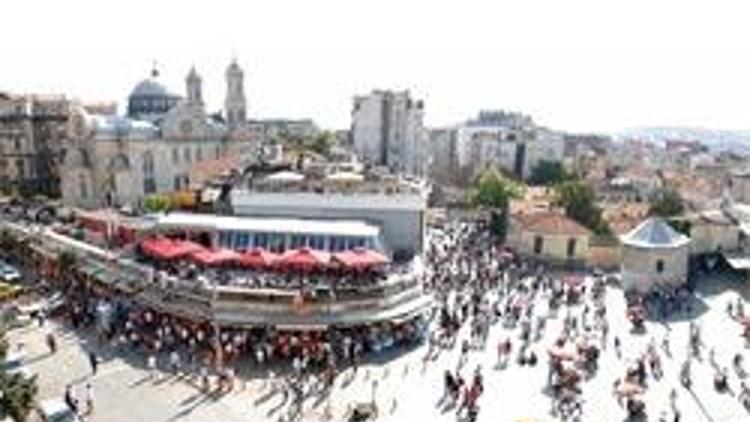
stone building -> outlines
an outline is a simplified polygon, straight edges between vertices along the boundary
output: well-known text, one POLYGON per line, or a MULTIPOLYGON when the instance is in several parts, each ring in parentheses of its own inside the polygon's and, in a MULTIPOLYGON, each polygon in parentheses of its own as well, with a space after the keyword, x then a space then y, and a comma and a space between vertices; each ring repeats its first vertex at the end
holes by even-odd
POLYGON ((99 207, 109 205, 137 205, 146 195, 182 191, 191 188, 190 174, 195 166, 206 167, 207 161, 224 159, 229 156, 242 158, 238 162, 251 161, 255 155, 258 142, 247 129, 242 70, 234 61, 226 72, 228 89, 225 114, 227 119, 205 113, 202 91, 202 80, 195 69, 191 69, 185 80, 187 93, 185 99, 170 92, 158 79, 158 72, 154 71, 150 77, 138 83, 129 96, 126 116, 89 114, 82 108, 78 109, 75 118, 79 132, 72 137, 63 167, 63 200, 67 205, 83 207, 99 207))
POLYGON ((21 194, 25 196, 40 194, 52 197, 60 197, 60 170, 59 166, 63 156, 65 143, 68 136, 72 103, 63 96, 15 95, 0 93, 0 194, 21 194))
POLYGON ((423 177, 426 169, 426 155, 425 146, 428 134, 423 124, 424 114, 424 101, 413 99, 408 91, 383 91, 377 90, 367 95, 355 97, 352 115, 352 133, 354 149, 361 161, 376 166, 386 166, 394 172, 423 177))
POLYGON ((585 265, 587 260, 591 233, 588 229, 567 217, 562 212, 555 210, 533 212, 529 214, 520 214, 512 216, 510 229, 508 236, 507 243, 518 251, 521 255, 556 266, 575 267, 581 267, 585 265))
POLYGON ((622 282, 624 290, 644 293, 660 287, 667 288, 674 288, 686 282, 688 275, 688 262, 691 240, 686 236, 677 232, 663 219, 655 217, 644 221, 628 233, 620 237, 622 252, 622 282))

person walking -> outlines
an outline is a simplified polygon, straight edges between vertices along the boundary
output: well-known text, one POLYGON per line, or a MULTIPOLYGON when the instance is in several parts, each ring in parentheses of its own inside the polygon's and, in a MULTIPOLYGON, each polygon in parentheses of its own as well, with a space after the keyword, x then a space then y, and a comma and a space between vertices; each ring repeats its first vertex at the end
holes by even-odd
POLYGON ((88 353, 88 357, 90 365, 92 372, 93 376, 97 374, 98 364, 98 358, 94 351, 89 351, 88 353))
POLYGON ((74 414, 78 415, 78 402, 74 394, 73 389, 71 384, 67 384, 64 395, 64 400, 66 404, 71 410, 74 414))
POLYGON ((50 351, 50 354, 55 354, 56 352, 57 347, 56 340, 53 333, 52 334, 51 332, 47 334, 46 339, 47 345, 50 351))
POLYGON ((94 395, 93 388, 91 384, 92 383, 87 383, 86 386, 86 414, 89 415, 93 414, 94 410, 94 395))

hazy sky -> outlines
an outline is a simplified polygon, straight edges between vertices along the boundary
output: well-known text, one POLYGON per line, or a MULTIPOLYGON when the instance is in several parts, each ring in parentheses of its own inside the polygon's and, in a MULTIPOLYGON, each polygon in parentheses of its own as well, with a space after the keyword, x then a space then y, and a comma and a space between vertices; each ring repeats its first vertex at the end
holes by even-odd
POLYGON ((3 2, 0 29, 0 89, 16 92, 63 92, 88 101, 118 101, 121 109, 131 88, 148 74, 153 59, 158 61, 163 83, 183 94, 185 76, 193 63, 204 78, 204 94, 211 110, 221 108, 225 90, 223 72, 234 54, 245 70, 250 117, 311 117, 326 127, 348 127, 352 96, 376 88, 408 89, 426 101, 427 124, 444 125, 464 120, 483 108, 509 108, 531 113, 539 122, 554 128, 582 131, 609 130, 648 125, 685 125, 750 130, 750 7, 743 2, 670 0, 439 1, 381 0, 377 1, 289 0, 257 1, 27 0, 3 2))

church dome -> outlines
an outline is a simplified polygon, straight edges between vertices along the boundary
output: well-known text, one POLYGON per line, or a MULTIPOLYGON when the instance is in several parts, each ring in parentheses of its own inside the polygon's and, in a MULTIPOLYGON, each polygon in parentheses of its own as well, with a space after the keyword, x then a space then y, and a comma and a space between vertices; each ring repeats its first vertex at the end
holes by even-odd
POLYGON ((167 89, 153 78, 149 78, 143 80, 139 82, 131 92, 130 97, 142 97, 146 96, 155 97, 168 96, 169 94, 167 89))
POLYGON ((167 88, 157 80, 158 72, 154 69, 150 77, 139 82, 132 91, 128 99, 128 116, 132 118, 149 120, 151 121, 167 113, 170 109, 176 105, 180 97, 169 92, 167 88))

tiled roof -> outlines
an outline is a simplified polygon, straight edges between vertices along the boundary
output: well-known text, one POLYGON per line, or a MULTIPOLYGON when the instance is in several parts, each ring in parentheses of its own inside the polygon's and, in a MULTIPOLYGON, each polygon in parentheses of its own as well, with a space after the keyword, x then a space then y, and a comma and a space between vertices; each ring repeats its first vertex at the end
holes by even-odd
POLYGON ((557 212, 540 212, 521 217, 521 223, 524 230, 537 233, 551 235, 563 235, 584 236, 589 234, 590 232, 587 228, 562 214, 557 212))

